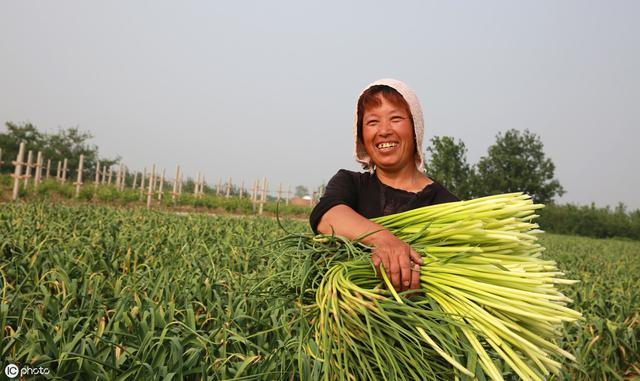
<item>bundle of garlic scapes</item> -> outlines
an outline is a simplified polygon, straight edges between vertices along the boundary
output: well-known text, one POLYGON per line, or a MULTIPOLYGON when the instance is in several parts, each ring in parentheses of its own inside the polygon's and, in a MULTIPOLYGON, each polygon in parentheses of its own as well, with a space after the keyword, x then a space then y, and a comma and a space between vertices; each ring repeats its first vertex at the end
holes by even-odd
MULTIPOLYGON (((554 357, 574 358, 554 342, 561 334, 562 323, 578 320, 581 314, 567 307, 571 301, 555 287, 560 284, 572 284, 578 281, 562 279, 555 262, 542 258, 543 247, 537 243, 538 225, 532 222, 542 205, 533 203, 530 197, 521 193, 512 193, 426 207, 373 219, 413 247, 423 258, 421 269, 421 290, 396 293, 384 273, 382 279, 377 277, 369 259, 369 248, 347 240, 333 241, 349 247, 351 259, 331 263, 315 290, 315 304, 311 310, 314 333, 314 349, 307 350, 322 363, 324 378, 329 379, 360 380, 503 380, 506 374, 515 374, 524 380, 543 380, 552 372, 557 372, 561 365, 554 357)), ((333 250, 328 244, 327 253, 333 250)))

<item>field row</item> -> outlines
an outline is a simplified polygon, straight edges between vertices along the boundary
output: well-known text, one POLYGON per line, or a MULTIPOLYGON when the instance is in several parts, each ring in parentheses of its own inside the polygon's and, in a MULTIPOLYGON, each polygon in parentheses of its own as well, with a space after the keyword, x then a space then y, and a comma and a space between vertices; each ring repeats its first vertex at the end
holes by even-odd
MULTIPOLYGON (((67 379, 181 379, 310 379, 309 375, 316 375, 319 364, 305 353, 302 343, 308 344, 308 338, 299 338, 296 329, 299 316, 295 292, 286 278, 295 263, 279 259, 283 249, 273 241, 286 234, 275 221, 263 218, 212 217, 141 210, 128 210, 91 206, 67 206, 33 203, 0 206, 0 274, 3 280, 2 304, 0 309, 2 357, 5 361, 24 365, 48 367, 56 377, 67 379)), ((580 284, 562 290, 575 301, 573 307, 584 314, 585 321, 567 326, 563 347, 577 356, 577 363, 566 363, 562 373, 555 379, 604 380, 640 374, 640 278, 640 243, 549 235, 542 238, 549 257, 555 259, 570 279, 581 279, 580 284)), ((309 232, 305 222, 284 221, 283 225, 288 231, 309 232)))

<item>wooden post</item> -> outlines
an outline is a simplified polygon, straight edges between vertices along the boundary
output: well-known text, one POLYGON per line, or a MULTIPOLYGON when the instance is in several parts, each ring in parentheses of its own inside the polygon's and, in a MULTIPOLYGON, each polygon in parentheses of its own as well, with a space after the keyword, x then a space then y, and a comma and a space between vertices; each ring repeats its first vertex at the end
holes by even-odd
POLYGON ((107 182, 110 186, 111 185, 112 179, 112 167, 109 167, 108 172, 108 178, 107 182))
POLYGON ((180 174, 178 182, 178 195, 181 195, 182 191, 183 181, 183 174, 181 171, 180 174))
POLYGON ((229 179, 226 189, 226 198, 228 198, 230 197, 231 185, 232 179, 230 176, 229 179))
POLYGON ((36 163, 35 169, 36 168, 35 174, 34 187, 36 187, 37 188, 41 181, 42 173, 43 160, 43 156, 41 151, 38 151, 36 163))
POLYGON ((20 142, 19 151, 15 161, 11 163, 15 165, 14 175, 13 173, 14 183, 12 196, 12 200, 17 200, 19 191, 19 182, 21 177, 22 171, 22 167, 24 158, 25 144, 24 142, 20 142))
POLYGON ((26 191, 28 185, 29 179, 31 176, 31 170, 32 166, 33 154, 32 150, 29 150, 28 153, 25 171, 23 187, 26 191))
POLYGON ((199 192, 198 189, 200 182, 201 173, 199 172, 198 171, 197 176, 194 186, 194 196, 198 197, 199 192))
POLYGON ((127 170, 127 166, 123 164, 121 168, 121 172, 120 187, 119 191, 123 191, 125 186, 126 180, 127 170))
POLYGON ((257 204, 259 200, 260 184, 260 179, 256 179, 255 188, 255 200, 256 204, 257 204))
POLYGON ((0 168, 4 162, 1 160, 2 158, 2 149, 0 148, 0 168))
POLYGON ((116 171, 115 186, 118 191, 120 188, 120 183, 122 168, 122 164, 120 163, 118 168, 116 171))
POLYGON ((77 179, 75 183, 73 184, 76 186, 75 193, 75 197, 78 198, 79 196, 80 191, 80 187, 82 184, 83 164, 84 156, 85 155, 81 154, 79 160, 79 164, 78 168, 77 179))
POLYGON ((59 160, 57 164, 56 177, 56 179, 59 183, 61 180, 61 174, 62 164, 59 160))
POLYGON ((119 191, 123 192, 125 185, 126 181, 127 169, 126 165, 121 165, 121 173, 120 186, 119 191))
POLYGON ((144 192, 145 185, 146 171, 146 167, 144 167, 141 177, 140 194, 140 198, 142 199, 144 192))
POLYGON ((104 185, 106 184, 107 174, 107 168, 104 164, 102 167, 101 180, 101 184, 104 185))
POLYGON ((279 183, 278 193, 277 198, 277 202, 280 202, 282 193, 282 183, 279 183))
POLYGON ((259 206, 259 215, 262 215, 263 213, 263 209, 265 201, 266 203, 267 191, 267 179, 265 176, 263 179, 263 185, 261 194, 261 198, 259 206))
POLYGON ((290 198, 291 194, 291 184, 289 184, 288 187, 287 195, 285 203, 285 205, 288 205, 289 203, 290 198))
POLYGON ((96 193, 100 183, 100 163, 101 162, 97 161, 96 166, 95 179, 95 183, 94 181, 95 188, 94 193, 95 191, 96 193))
POLYGON ((172 201, 175 202, 177 194, 178 188, 178 183, 180 175, 180 167, 181 166, 177 165, 176 170, 176 174, 173 182, 172 197, 172 201))
POLYGON ((51 159, 49 159, 47 160, 46 173, 46 179, 49 179, 50 175, 51 161, 51 159))
POLYGON ((251 186, 251 190, 249 195, 250 201, 251 202, 253 211, 255 212, 255 202, 254 198, 255 190, 255 180, 254 180, 251 186))
POLYGON ((147 208, 149 209, 151 205, 151 201, 154 190, 155 180, 155 164, 153 164, 152 169, 150 176, 149 181, 147 196, 147 208))
POLYGON ((68 163, 68 159, 66 157, 63 162, 62 175, 62 183, 64 184, 66 181, 66 177, 68 169, 67 167, 68 163))
POLYGON ((162 201, 163 195, 163 190, 165 175, 165 168, 162 169, 162 174, 160 180, 158 194, 158 201, 162 201))
POLYGON ((136 172, 138 171, 134 172, 134 177, 132 187, 132 189, 136 190, 134 189, 136 189, 137 181, 138 172, 136 172))
POLYGON ((244 184, 244 179, 243 181, 242 179, 241 184, 239 191, 239 198, 241 199, 243 198, 244 184))
POLYGON ((251 200, 251 201, 254 213, 256 209, 257 193, 257 184, 258 180, 254 180, 252 187, 251 200))
POLYGON ((199 182, 199 180, 200 172, 197 172, 196 178, 192 181, 194 181, 194 195, 197 195, 197 189, 199 182))

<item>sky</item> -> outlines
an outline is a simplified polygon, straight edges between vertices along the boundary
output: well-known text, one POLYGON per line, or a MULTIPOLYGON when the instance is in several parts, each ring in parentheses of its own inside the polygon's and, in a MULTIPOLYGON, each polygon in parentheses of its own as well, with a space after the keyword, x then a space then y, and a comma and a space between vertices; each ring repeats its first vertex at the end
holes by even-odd
POLYGON ((43 131, 54 132, 60 128, 76 127, 92 133, 103 157, 119 156, 130 169, 141 170, 154 164, 173 174, 177 163, 193 178, 201 170, 210 186, 220 178, 248 184, 266 175, 271 187, 304 185, 311 189, 327 182, 340 168, 360 170, 353 158, 352 115, 359 92, 369 83, 380 78, 397 78, 407 83, 419 96, 425 116, 425 141, 434 136, 451 136, 466 142, 469 162, 476 163, 501 131, 528 129, 541 137, 546 155, 556 164, 556 176, 567 192, 558 201, 603 206, 623 202, 632 209, 640 208, 638 147, 640 130, 640 2, 636 1, 326 1, 320 2, 276 1, 217 2, 213 1, 63 1, 4 1, 0 3, 0 124, 30 122, 43 131))

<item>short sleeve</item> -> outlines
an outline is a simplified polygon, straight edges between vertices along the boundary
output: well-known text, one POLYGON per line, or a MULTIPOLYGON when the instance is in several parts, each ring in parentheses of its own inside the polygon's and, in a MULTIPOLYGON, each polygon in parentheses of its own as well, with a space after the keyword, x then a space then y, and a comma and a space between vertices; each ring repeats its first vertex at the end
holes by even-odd
POLYGON ((317 227, 322 217, 328 210, 337 205, 342 204, 346 205, 355 210, 357 206, 357 186, 352 172, 342 169, 333 176, 326 186, 324 194, 311 212, 310 219, 310 224, 313 231, 317 234, 317 227))

